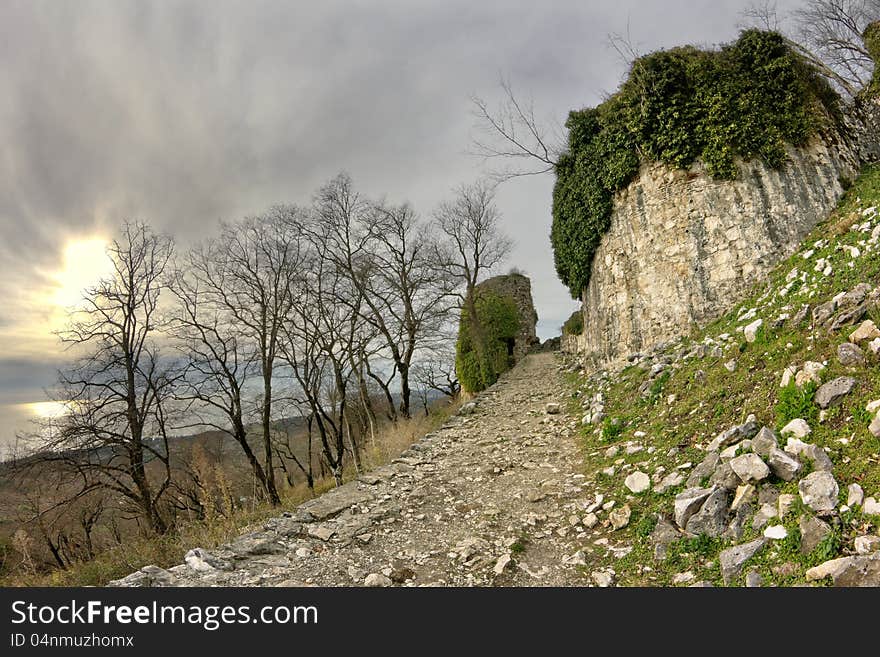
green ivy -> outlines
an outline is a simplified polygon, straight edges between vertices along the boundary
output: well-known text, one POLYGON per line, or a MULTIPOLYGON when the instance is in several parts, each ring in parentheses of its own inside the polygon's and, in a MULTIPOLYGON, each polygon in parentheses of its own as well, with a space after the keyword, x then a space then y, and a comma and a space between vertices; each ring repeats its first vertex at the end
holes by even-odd
POLYGON ((618 92, 597 107, 570 112, 568 119, 568 150, 558 159, 553 197, 551 239, 557 273, 576 299, 589 283, 593 257, 604 233, 609 229, 615 193, 625 187, 637 174, 642 161, 660 162, 679 168, 689 168, 697 159, 703 162, 708 173, 716 179, 734 179, 737 175, 736 158, 759 159, 776 168, 785 163, 785 143, 801 145, 831 122, 840 122, 839 97, 817 72, 788 47, 778 33, 747 29, 736 42, 711 52, 685 47, 652 53, 636 60, 618 92))
POLYGON ((519 328, 519 318, 516 304, 512 298, 487 291, 478 291, 476 301, 477 316, 486 342, 485 354, 481 359, 466 312, 462 311, 456 348, 456 372, 462 388, 469 392, 478 392, 493 384, 501 373, 507 370, 513 364, 508 354, 508 341, 515 339, 519 328))

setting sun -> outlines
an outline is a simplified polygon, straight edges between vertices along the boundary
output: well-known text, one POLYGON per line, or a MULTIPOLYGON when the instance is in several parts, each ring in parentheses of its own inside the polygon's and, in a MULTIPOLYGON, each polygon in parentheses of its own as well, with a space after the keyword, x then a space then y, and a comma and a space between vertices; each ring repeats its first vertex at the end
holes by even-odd
POLYGON ((68 410, 67 404, 61 402, 51 401, 28 403, 22 405, 27 413, 32 416, 43 419, 54 419, 59 418, 67 414, 68 410))
POLYGON ((54 275, 57 285, 53 294, 53 301, 56 306, 66 309, 79 304, 85 289, 97 283, 102 277, 106 276, 112 272, 112 263, 106 252, 107 241, 101 238, 92 238, 80 240, 72 240, 64 247, 62 268, 54 275))

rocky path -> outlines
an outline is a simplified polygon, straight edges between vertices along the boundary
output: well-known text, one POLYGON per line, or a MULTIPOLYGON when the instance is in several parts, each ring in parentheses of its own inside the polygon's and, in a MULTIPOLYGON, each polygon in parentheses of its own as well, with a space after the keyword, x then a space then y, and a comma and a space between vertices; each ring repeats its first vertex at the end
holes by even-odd
POLYGON ((426 436, 396 460, 267 523, 262 530, 210 551, 195 549, 186 554, 186 563, 167 570, 151 566, 115 583, 121 585, 343 586, 358 585, 538 586, 586 585, 591 582, 584 549, 595 538, 583 523, 594 524, 599 501, 593 500, 581 469, 575 420, 564 413, 567 393, 555 353, 531 355, 438 430, 426 436))

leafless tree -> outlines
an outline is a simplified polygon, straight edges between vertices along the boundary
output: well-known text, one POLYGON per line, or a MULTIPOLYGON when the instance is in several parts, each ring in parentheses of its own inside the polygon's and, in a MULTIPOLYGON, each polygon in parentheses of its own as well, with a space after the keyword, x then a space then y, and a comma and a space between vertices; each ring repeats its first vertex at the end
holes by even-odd
POLYGON ((364 344, 374 337, 362 317, 360 307, 362 295, 346 274, 337 265, 336 242, 333 235, 334 227, 322 221, 318 214, 311 221, 297 227, 309 240, 308 257, 303 267, 302 292, 298 295, 287 317, 283 353, 293 375, 302 404, 308 408, 308 416, 316 428, 321 442, 323 456, 338 486, 343 482, 344 455, 347 448, 357 464, 358 448, 354 441, 349 420, 350 388, 355 377, 352 354, 365 352, 364 344))
POLYGON ((430 226, 419 220, 411 206, 406 204, 398 206, 377 205, 370 228, 373 272, 366 280, 366 299, 372 312, 369 316, 374 325, 384 337, 400 377, 401 391, 401 413, 408 418, 411 413, 411 370, 414 356, 421 349, 428 349, 436 345, 441 338, 441 329, 449 319, 456 280, 438 266, 435 260, 437 237, 430 226))
POLYGON ((473 96, 471 100, 478 134, 472 137, 472 154, 487 160, 500 160, 509 163, 501 168, 493 170, 490 175, 499 182, 522 176, 539 175, 554 171, 565 142, 559 128, 550 129, 536 118, 533 101, 527 102, 517 97, 509 80, 502 77, 499 83, 503 98, 495 109, 480 96, 473 96))
POLYGON ((113 274, 85 292, 82 308, 72 315, 68 327, 59 334, 64 343, 81 354, 74 366, 60 373, 58 386, 53 392, 54 399, 66 405, 67 413, 50 427, 42 459, 69 468, 81 478, 80 495, 102 488, 124 497, 153 532, 164 533, 170 526, 162 505, 172 479, 168 446, 169 403, 179 375, 161 354, 155 337, 161 327, 158 312, 159 299, 164 287, 164 273, 174 250, 171 238, 155 233, 142 222, 124 223, 120 237, 107 248, 114 267, 113 274))
POLYGON ((283 326, 293 306, 303 254, 301 235, 288 229, 300 210, 292 206, 278 206, 260 216, 221 226, 220 235, 190 252, 175 274, 172 289, 178 301, 173 327, 186 361, 186 376, 182 378, 179 395, 186 403, 192 426, 211 427, 230 434, 241 447, 266 498, 273 504, 281 503, 275 480, 273 438, 273 404, 277 396, 274 388, 283 326), (260 428, 263 457, 262 463, 248 443, 249 428, 254 418, 260 428))
POLYGON ((874 64, 863 42, 863 35, 867 25, 880 18, 880 0, 808 0, 788 16, 780 15, 774 1, 765 0, 751 6, 743 15, 754 25, 783 34, 789 46, 805 58, 849 96, 854 97, 870 82, 874 64), (790 35, 783 27, 789 23, 794 27, 790 35))
POLYGON ((500 230, 500 214, 494 203, 494 187, 488 180, 479 180, 473 183, 462 185, 455 189, 453 198, 441 203, 435 212, 435 221, 443 240, 437 248, 435 262, 443 274, 459 284, 456 293, 459 307, 463 309, 470 326, 476 353, 483 361, 486 356, 485 338, 477 312, 476 287, 485 274, 500 264, 510 252, 514 243, 500 230))

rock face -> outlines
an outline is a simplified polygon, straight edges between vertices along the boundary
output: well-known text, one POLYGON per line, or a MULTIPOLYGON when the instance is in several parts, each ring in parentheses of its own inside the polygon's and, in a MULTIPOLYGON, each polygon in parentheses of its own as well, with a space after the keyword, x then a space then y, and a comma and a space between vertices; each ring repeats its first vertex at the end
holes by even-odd
POLYGON ((660 165, 643 166, 638 178, 616 195, 610 227, 595 255, 589 286, 583 293, 584 329, 576 342, 578 352, 600 364, 688 331, 691 326, 714 319, 726 310, 783 258, 791 254, 806 234, 830 212, 843 192, 839 178, 854 178, 859 158, 846 146, 829 146, 818 140, 805 149, 788 148, 789 164, 777 171, 759 162, 739 163, 740 174, 735 181, 713 181, 698 164, 687 172, 660 165))
POLYGON ((511 273, 506 275, 495 276, 480 283, 477 287, 482 290, 490 290, 501 296, 509 297, 515 302, 518 312, 520 328, 512 348, 512 354, 515 362, 519 362, 532 348, 540 345, 540 341, 536 335, 537 312, 535 310, 531 293, 531 284, 529 278, 519 273, 511 273))

